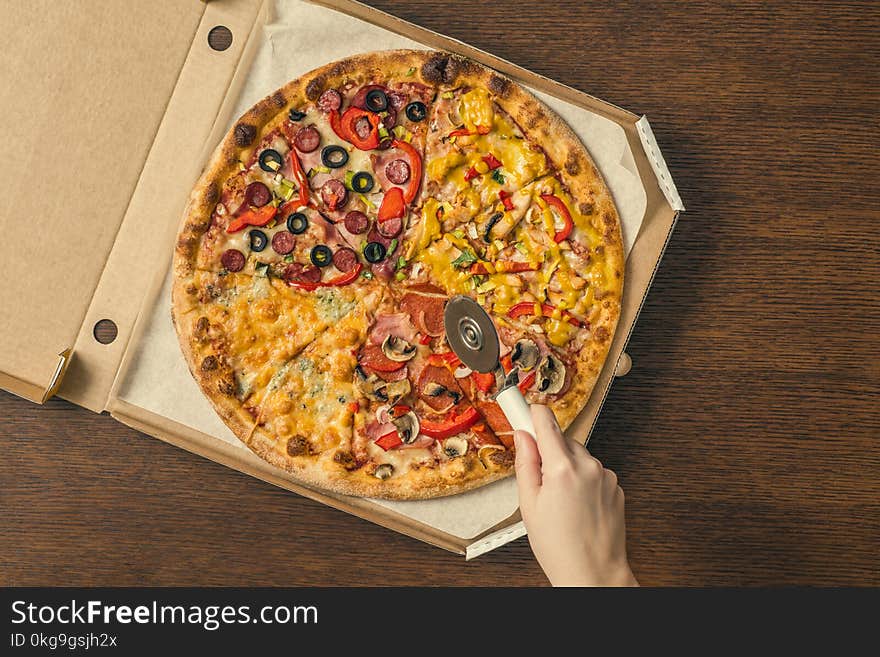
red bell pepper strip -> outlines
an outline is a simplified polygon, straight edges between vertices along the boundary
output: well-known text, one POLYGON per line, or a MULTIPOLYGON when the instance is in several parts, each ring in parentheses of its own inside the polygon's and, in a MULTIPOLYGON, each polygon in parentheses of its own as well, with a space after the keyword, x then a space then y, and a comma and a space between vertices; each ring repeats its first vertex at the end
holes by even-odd
POLYGON ((497 159, 492 153, 489 153, 482 158, 482 159, 487 165, 490 171, 502 167, 502 162, 497 159))
POLYGON ((349 107, 342 115, 339 122, 339 125, 345 139, 351 143, 357 148, 365 151, 377 148, 380 142, 379 127, 381 120, 379 115, 357 107, 349 107), (357 133, 354 126, 361 119, 366 119, 369 123, 372 129, 366 138, 361 138, 357 133))
POLYGON ((403 191, 398 187, 393 187, 384 194, 378 213, 378 222, 382 223, 391 219, 401 217, 406 213, 406 207, 403 191))
POLYGON ((478 411, 470 405, 463 413, 459 414, 453 412, 443 421, 439 422, 435 422, 424 420, 420 422, 420 433, 435 439, 444 439, 463 432, 478 422, 481 417, 478 411))
POLYGON ((465 127, 458 128, 450 133, 447 137, 452 138, 450 137, 470 136, 476 134, 483 135, 487 134, 491 131, 491 127, 477 125, 475 131, 471 131, 465 127))
POLYGON ((505 356, 501 357, 500 362, 504 369, 505 373, 509 373, 513 368, 512 361, 510 354, 506 354, 505 356))
POLYGON ((495 384, 495 377, 493 373, 483 373, 474 371, 471 376, 472 376, 478 389, 485 393, 489 393, 495 384))
POLYGON ((453 351, 437 354, 430 354, 428 357, 428 364, 433 366, 446 367, 450 369, 457 368, 461 363, 461 361, 453 351))
POLYGON ((432 336, 428 335, 423 335, 418 340, 419 344, 424 345, 429 345, 432 339, 432 336))
POLYGON ((564 202, 556 196, 551 194, 542 194, 541 197, 546 203, 557 211, 563 220, 563 228, 557 231, 554 236, 554 242, 559 243, 566 239, 572 231, 573 227, 573 221, 570 213, 564 202))
POLYGON ((464 180, 467 182, 469 182, 475 178, 479 177, 481 175, 473 166, 465 173, 464 180))
POLYGON ((393 406, 390 413, 393 418, 397 418, 401 417, 407 413, 410 412, 411 408, 404 404, 400 404, 393 406))
MULTIPOLYGON (((517 318, 526 315, 534 315, 535 303, 531 302, 521 302, 511 307, 508 311, 508 316, 512 318, 517 318)), ((563 318, 569 323, 577 327, 585 327, 586 323, 573 315, 569 312, 564 310, 561 313, 563 318)), ((551 318, 556 310, 552 304, 540 304, 541 314, 545 317, 551 318)))
POLYGON ((353 414, 357 413, 359 410, 359 404, 357 401, 353 401, 349 403, 348 408, 349 412, 353 414))
POLYGON ((327 281, 314 283, 295 281, 289 282, 288 285, 297 289, 309 291, 313 291, 319 288, 326 287, 343 286, 351 283, 358 278, 362 271, 363 267, 363 263, 358 263, 356 267, 349 272, 342 274, 327 281))
POLYGON ((511 199, 511 194, 504 190, 500 190, 498 195, 506 211, 510 211, 514 209, 514 205, 511 199))
POLYGON ((277 207, 270 205, 266 205, 255 209, 248 209, 230 222, 226 229, 226 233, 235 233, 247 226, 254 226, 261 227, 266 225, 273 219, 277 212, 277 207))
MULTIPOLYGON (((525 262, 511 262, 499 261, 493 264, 496 273, 520 273, 530 271, 538 271, 538 266, 525 262)), ((469 270, 470 274, 485 275, 490 273, 483 262, 478 262, 471 265, 469 270)))
POLYGON ((309 201, 309 179, 304 171, 294 148, 290 148, 289 156, 294 178, 298 186, 298 207, 307 205, 309 201))
POLYGON ((517 387, 519 388, 520 392, 524 394, 534 384, 536 377, 536 371, 534 370, 530 372, 519 382, 517 387))
POLYGON ((410 177, 409 184, 404 195, 404 198, 407 204, 411 204, 415 199, 418 193, 421 182, 422 174, 422 159, 420 154, 417 149, 408 142, 402 140, 394 139, 392 142, 392 146, 405 152, 408 156, 410 168, 410 177))
POLYGON ((341 122, 341 116, 338 110, 331 110, 329 117, 331 127, 336 135, 341 139, 345 141, 349 141, 347 134, 343 130, 341 122))
POLYGON ((403 442, 396 430, 383 435, 374 441, 376 445, 387 451, 403 444, 403 442))

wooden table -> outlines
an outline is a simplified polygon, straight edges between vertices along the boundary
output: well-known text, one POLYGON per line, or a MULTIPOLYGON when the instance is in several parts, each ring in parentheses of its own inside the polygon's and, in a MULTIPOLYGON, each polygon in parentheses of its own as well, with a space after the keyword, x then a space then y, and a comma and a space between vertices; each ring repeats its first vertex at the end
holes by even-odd
MULTIPOLYGON (((618 473, 627 495, 628 543, 633 568, 644 585, 880 584, 880 368, 878 357, 880 259, 877 121, 880 14, 867 3, 780 3, 772 10, 765 2, 554 3, 539 5, 527 0, 487 3, 383 2, 372 3, 649 117, 688 210, 679 223, 630 345, 634 370, 614 386, 591 442, 592 452, 618 473)), ((524 539, 470 562, 226 469, 58 400, 41 407, 0 393, 0 584, 113 585, 487 584, 536 585, 546 582, 524 539)))

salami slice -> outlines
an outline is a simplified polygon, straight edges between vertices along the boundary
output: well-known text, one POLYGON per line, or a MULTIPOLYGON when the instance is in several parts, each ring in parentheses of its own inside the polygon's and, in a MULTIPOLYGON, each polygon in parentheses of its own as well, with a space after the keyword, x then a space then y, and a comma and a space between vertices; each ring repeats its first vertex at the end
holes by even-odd
POLYGON ((348 193, 343 182, 335 178, 331 178, 325 182, 321 188, 321 198, 329 210, 335 210, 340 208, 345 205, 348 193))
POLYGON ((297 132, 294 139, 294 143, 297 149, 304 153, 310 153, 316 150, 320 144, 321 138, 320 134, 314 126, 306 126, 297 132))
POLYGON ((350 211, 345 216, 343 222, 346 229, 353 234, 362 234, 367 232, 371 222, 365 213, 358 211, 350 211))
POLYGON ((408 99, 408 95, 400 91, 387 91, 386 93, 389 105, 389 109, 396 113, 403 109, 407 103, 408 99))
POLYGON ((377 84, 369 84, 361 87, 352 99, 351 104, 353 106, 362 109, 368 109, 366 106, 366 94, 373 90, 380 90, 384 92, 388 92, 385 86, 377 84))
POLYGON ((285 230, 275 232, 271 240, 272 249, 277 253, 281 255, 286 255, 292 252, 296 243, 296 239, 293 234, 285 230))
POLYGON ((333 265, 339 270, 344 273, 352 271, 358 264, 358 258, 356 253, 353 249, 346 247, 341 247, 333 255, 333 265))
POLYGON ((389 238, 393 238, 397 236, 401 233, 403 226, 403 219, 400 217, 396 217, 380 222, 378 222, 376 227, 379 233, 384 237, 389 238))
POLYGON ((221 263, 226 270, 230 272, 239 272, 244 268, 246 261, 245 255, 240 251, 236 249, 227 249, 221 256, 221 263))
POLYGON ((311 265, 307 266, 300 263, 292 263, 284 270, 283 279, 289 283, 297 282, 306 283, 316 283, 320 282, 322 273, 320 269, 311 265))
POLYGON ((397 125, 397 111, 389 111, 382 119, 382 124, 386 129, 391 130, 397 125))
POLYGON ((328 89, 323 92, 319 98, 316 104, 318 110, 325 114, 329 114, 331 111, 340 109, 342 104, 342 96, 336 89, 328 89))
POLYGON ((395 159, 387 164, 385 168, 385 174, 389 181, 396 185, 401 185, 405 183, 409 180, 411 174, 409 165, 404 159, 395 159))
POLYGON ((361 117, 355 120, 353 127, 356 134, 361 140, 366 140, 372 132, 372 125, 366 117, 361 116, 361 117))
POLYGON ((266 185, 258 181, 256 181, 249 184, 245 191, 245 200, 247 204, 257 207, 262 207, 271 201, 272 197, 272 193, 266 185))

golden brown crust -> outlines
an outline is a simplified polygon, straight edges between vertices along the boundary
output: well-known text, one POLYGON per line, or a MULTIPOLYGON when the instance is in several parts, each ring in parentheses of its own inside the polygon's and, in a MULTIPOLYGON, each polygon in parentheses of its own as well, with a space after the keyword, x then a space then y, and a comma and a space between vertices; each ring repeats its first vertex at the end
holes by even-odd
POLYGON ((208 229, 225 180, 237 171, 240 161, 248 158, 255 145, 283 119, 289 109, 312 103, 327 89, 385 79, 418 82, 441 90, 465 86, 484 86, 534 143, 541 144, 563 184, 580 203, 579 209, 604 236, 603 255, 618 275, 591 327, 591 337, 573 360, 576 370, 569 393, 551 403, 562 426, 567 427, 586 404, 608 351, 619 315, 623 276, 623 252, 619 218, 610 193, 582 143, 560 118, 514 81, 466 58, 442 52, 399 50, 364 54, 330 63, 288 84, 251 107, 235 124, 215 150, 192 193, 182 219, 173 262, 172 315, 189 369, 213 407, 234 433, 264 460, 285 470, 302 483, 348 495, 397 499, 423 499, 460 493, 506 477, 513 472, 512 458, 488 459, 487 467, 472 450, 465 455, 431 467, 423 466, 384 480, 373 475, 374 466, 353 467, 352 459, 344 453, 311 455, 304 443, 279 445, 277 440, 262 430, 236 397, 228 362, 219 343, 200 339, 199 302, 192 290, 201 238, 208 229))

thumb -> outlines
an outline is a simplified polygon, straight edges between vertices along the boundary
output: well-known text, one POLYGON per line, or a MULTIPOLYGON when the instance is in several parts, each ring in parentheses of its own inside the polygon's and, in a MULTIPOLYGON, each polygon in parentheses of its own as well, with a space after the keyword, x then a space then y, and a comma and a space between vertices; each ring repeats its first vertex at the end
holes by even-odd
POLYGON ((515 468, 521 506, 524 500, 529 500, 536 494, 542 483, 541 458, 534 438, 527 432, 519 430, 514 432, 515 450, 515 468))

